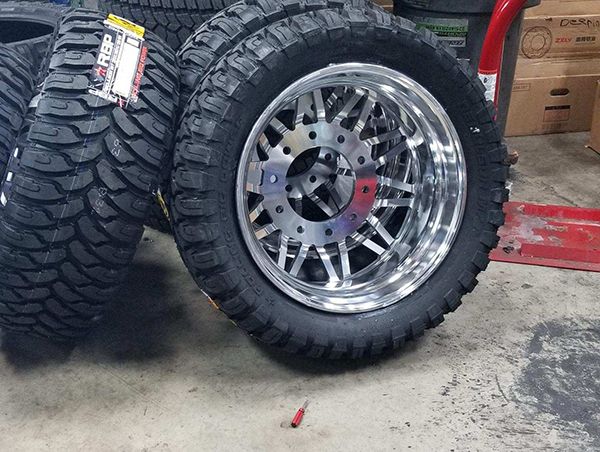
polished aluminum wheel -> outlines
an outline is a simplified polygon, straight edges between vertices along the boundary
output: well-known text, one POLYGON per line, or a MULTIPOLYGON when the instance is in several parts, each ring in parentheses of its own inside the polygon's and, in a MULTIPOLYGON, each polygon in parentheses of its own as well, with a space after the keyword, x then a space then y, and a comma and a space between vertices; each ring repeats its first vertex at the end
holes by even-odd
POLYGON ((237 213, 244 239, 257 265, 273 284, 296 301, 321 310, 339 313, 365 312, 386 307, 403 299, 426 281, 449 253, 462 220, 466 194, 466 170, 462 148, 457 132, 443 108, 425 88, 401 73, 378 65, 349 63, 330 66, 312 73, 293 83, 271 103, 257 120, 247 139, 239 164, 236 191, 237 213))

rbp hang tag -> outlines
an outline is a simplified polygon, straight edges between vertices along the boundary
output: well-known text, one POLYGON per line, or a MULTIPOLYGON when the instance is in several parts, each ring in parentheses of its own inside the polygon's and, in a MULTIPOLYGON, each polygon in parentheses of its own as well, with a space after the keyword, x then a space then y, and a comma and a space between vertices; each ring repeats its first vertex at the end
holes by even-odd
POLYGON ((98 50, 97 58, 90 76, 90 93, 123 107, 132 102, 137 102, 148 50, 144 39, 145 29, 126 20, 110 14, 104 22, 104 29, 101 43, 98 50))

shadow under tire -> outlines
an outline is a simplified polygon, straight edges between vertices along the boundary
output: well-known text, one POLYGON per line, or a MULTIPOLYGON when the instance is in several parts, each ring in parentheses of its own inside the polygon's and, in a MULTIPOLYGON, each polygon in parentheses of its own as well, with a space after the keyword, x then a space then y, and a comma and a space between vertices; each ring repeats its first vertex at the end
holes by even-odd
POLYGON ((145 36, 148 53, 138 101, 122 108, 88 92, 89 79, 102 38, 106 14, 87 10, 75 10, 62 20, 33 119, 19 139, 19 152, 11 160, 1 188, 5 201, 0 207, 0 323, 13 331, 61 340, 83 336, 101 317, 107 303, 117 297, 140 240, 162 169, 169 160, 178 100, 178 74, 173 51, 150 32, 145 36))
MULTIPOLYGON (((413 23, 376 11, 347 8, 312 12, 275 23, 249 37, 224 56, 206 75, 185 109, 175 151, 171 209, 175 238, 189 271, 201 287, 230 319, 254 338, 292 353, 321 358, 357 358, 376 355, 399 347, 441 323, 445 314, 458 308, 463 295, 475 289, 477 275, 489 265, 488 253, 498 243, 497 229, 503 222, 502 203, 507 199, 505 158, 507 153, 495 123, 493 106, 485 100, 482 83, 432 33, 416 29, 413 23), (313 127, 312 117, 322 110, 315 96, 313 106, 303 104, 304 115, 282 114, 269 124, 271 131, 254 151, 252 137, 268 107, 298 83, 321 72, 335 70, 337 65, 377 67, 383 74, 391 71, 413 81, 432 105, 439 103, 436 113, 449 120, 461 143, 467 179, 461 220, 447 250, 428 278, 406 295, 376 309, 340 313, 334 296, 330 305, 310 306, 294 294, 301 291, 293 278, 286 292, 268 271, 275 267, 264 256, 277 263, 277 248, 254 251, 254 237, 272 238, 267 218, 261 227, 258 215, 247 215, 245 200, 240 204, 239 191, 258 185, 281 183, 277 177, 268 177, 264 148, 270 147, 286 153, 286 148, 275 143, 277 134, 293 133, 285 123, 301 117, 295 128, 313 127), (248 167, 263 168, 264 177, 254 170, 255 179, 243 179, 242 158, 248 148, 252 154, 248 167), (247 231, 245 222, 251 216, 253 230, 247 231)), ((281 261, 287 273, 301 254, 287 257, 289 248, 279 247, 286 250, 281 261)), ((281 213, 284 222, 293 205, 281 203, 282 210, 268 211, 271 217, 281 213)), ((409 138, 404 137, 385 152, 398 151, 409 138)), ((384 246, 372 236, 369 246, 376 250, 384 246)), ((290 169, 285 177, 296 178, 304 172, 290 169)), ((419 147, 430 155, 437 155, 433 146, 419 147)), ((349 270, 334 265, 339 278, 349 270)), ((321 98, 327 106, 336 90, 321 98)), ((323 221, 315 219, 305 222, 306 228, 323 221)), ((373 113, 368 118, 373 127, 378 127, 373 113)), ((445 183, 443 178, 433 178, 436 183, 445 183)), ((327 287, 319 286, 318 291, 326 293, 327 287)), ((391 203, 404 204, 403 197, 391 203)), ((335 111, 337 94, 331 102, 335 111)), ((279 197, 280 189, 269 193, 279 197)), ((328 275, 321 270, 314 275, 328 275)))

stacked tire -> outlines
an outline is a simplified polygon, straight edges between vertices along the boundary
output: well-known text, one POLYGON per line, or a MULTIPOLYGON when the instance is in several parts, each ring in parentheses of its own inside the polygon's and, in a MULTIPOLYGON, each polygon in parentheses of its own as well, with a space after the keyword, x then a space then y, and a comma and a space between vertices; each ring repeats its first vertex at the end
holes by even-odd
POLYGON ((503 222, 502 204, 507 200, 505 149, 494 120, 494 106, 485 100, 482 84, 434 35, 367 2, 245 0, 226 9, 200 27, 178 52, 182 76, 182 115, 175 152, 170 201, 175 238, 186 265, 199 285, 232 321, 255 338, 289 352, 318 358, 362 358, 393 350, 440 323, 477 284, 476 276, 487 267, 489 251, 497 245, 497 229, 503 222))
POLYGON ((68 340, 85 335, 101 317, 107 303, 115 297, 126 277, 151 207, 161 174, 170 159, 178 102, 179 78, 174 51, 165 43, 150 32, 144 35, 147 57, 137 100, 122 106, 100 97, 89 90, 90 79, 103 44, 106 14, 90 10, 79 9, 71 11, 62 10, 50 38, 36 90, 32 88, 36 70, 3 61, 3 71, 13 70, 6 78, 13 81, 10 92, 16 98, 11 122, 3 125, 12 139, 2 149, 7 164, 2 179, 0 210, 0 324, 8 330, 60 340, 68 340), (23 105, 31 105, 26 115, 23 105))
POLYGON ((145 3, 140 0, 114 0, 98 3, 103 12, 81 9, 60 11, 53 26, 40 36, 24 36, 0 48, 0 169, 4 173, 0 190, 0 325, 12 331, 66 341, 84 335, 97 321, 124 281, 146 222, 173 230, 178 249, 193 278, 235 324, 257 339, 292 353, 319 358, 362 358, 394 350, 440 323, 477 284, 477 275, 486 269, 503 218, 502 205, 507 199, 505 149, 494 120, 495 112, 476 76, 434 35, 363 0, 243 0, 230 6, 202 1, 145 3), (147 30, 144 39, 148 53, 137 102, 114 104, 89 87, 105 44, 107 12, 118 13, 160 33, 171 45, 147 30), (163 222, 162 209, 169 210, 170 223, 163 222))
POLYGON ((98 6, 104 11, 109 12, 128 19, 145 27, 163 39, 174 49, 178 49, 195 30, 207 20, 224 8, 233 4, 235 0, 160 0, 156 1, 138 0, 98 0, 98 6))

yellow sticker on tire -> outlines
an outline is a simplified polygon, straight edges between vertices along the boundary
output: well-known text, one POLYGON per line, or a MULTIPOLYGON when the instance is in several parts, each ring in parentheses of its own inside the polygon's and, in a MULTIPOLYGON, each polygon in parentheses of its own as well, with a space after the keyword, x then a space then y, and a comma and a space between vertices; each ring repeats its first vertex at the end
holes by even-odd
POLYGON ((129 31, 139 38, 143 38, 145 34, 145 28, 130 21, 126 19, 116 16, 110 13, 107 18, 106 22, 122 29, 129 31))

